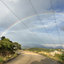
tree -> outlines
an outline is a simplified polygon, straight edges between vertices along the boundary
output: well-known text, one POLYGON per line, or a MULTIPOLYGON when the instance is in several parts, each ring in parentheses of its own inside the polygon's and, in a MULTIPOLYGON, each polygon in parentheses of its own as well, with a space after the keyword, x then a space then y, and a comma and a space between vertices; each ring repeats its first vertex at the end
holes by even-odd
POLYGON ((3 36, 2 35, 1 40, 4 40, 5 38, 5 36, 3 36))
POLYGON ((9 40, 11 39, 6 38, 3 36, 2 38, 1 36, 0 45, 0 54, 4 55, 5 56, 6 55, 15 53, 16 50, 21 49, 21 45, 16 42, 15 43, 11 41, 9 40), (14 50, 14 48, 15 48, 15 49, 14 50))
POLYGON ((14 42, 14 47, 16 50, 21 49, 21 45, 16 42, 14 42))

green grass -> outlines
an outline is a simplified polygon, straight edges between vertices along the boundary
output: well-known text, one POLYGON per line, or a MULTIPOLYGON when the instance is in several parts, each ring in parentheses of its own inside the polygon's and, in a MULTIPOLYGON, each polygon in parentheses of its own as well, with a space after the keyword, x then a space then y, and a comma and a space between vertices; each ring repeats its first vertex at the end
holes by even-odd
POLYGON ((3 58, 1 56, 0 58, 0 62, 3 62, 3 58))
POLYGON ((48 52, 54 51, 56 49, 52 49, 40 48, 31 48, 26 50, 33 51, 34 52, 35 51, 39 52, 43 51, 48 52))

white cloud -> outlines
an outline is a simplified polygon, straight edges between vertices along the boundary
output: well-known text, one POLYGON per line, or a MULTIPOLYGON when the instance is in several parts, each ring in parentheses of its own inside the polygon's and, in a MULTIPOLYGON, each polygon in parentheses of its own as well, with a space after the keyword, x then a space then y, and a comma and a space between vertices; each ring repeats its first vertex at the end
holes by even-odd
POLYGON ((9 0, 9 1, 14 3, 18 3, 19 0, 9 0))
POLYGON ((49 43, 47 44, 40 44, 46 47, 54 47, 52 48, 59 47, 63 47, 64 49, 64 44, 57 44, 59 43, 55 44, 54 43, 50 44, 49 43))
MULTIPOLYGON (((21 21, 21 22, 10 29, 7 28, 10 27, 14 22, 15 20, 16 22, 16 17, 14 17, 14 15, 2 4, 1 3, 0 10, 0 19, 1 17, 0 22, 0 27, 4 29, 5 31, 3 34, 10 38, 14 41, 16 41, 16 40, 21 43, 22 41, 22 44, 33 43, 55 43, 53 42, 58 43, 58 37, 56 33, 56 32, 55 30, 55 34, 50 33, 46 33, 42 32, 33 31, 33 30, 44 28, 44 27, 47 28, 51 29, 55 27, 57 23, 58 27, 63 21, 64 23, 64 13, 60 14, 62 13, 56 13, 56 22, 57 22, 56 24, 54 18, 55 20, 54 15, 53 13, 49 14, 50 13, 46 14, 43 13, 46 9, 46 12, 51 10, 47 10, 50 8, 50 0, 32 0, 32 2, 34 6, 38 13, 39 14, 41 14, 42 13, 41 17, 39 18, 44 19, 42 21, 44 25, 42 25, 40 21, 39 22, 37 18, 34 18, 36 19, 31 18, 24 21, 21 21), (29 28, 27 28, 22 24, 20 23, 24 22, 28 27, 29 28), (34 32, 32 32, 32 33, 26 29, 30 29, 32 31, 34 32), (46 35, 48 34, 51 36, 46 35), (55 42, 52 41, 53 39, 54 41, 55 42), (4 17, 4 21, 3 19, 4 17)), ((20 18, 28 17, 29 16, 36 15, 36 12, 35 14, 34 10, 28 0, 8 0, 10 1, 6 0, 5 1, 10 8, 14 11, 16 15, 20 18), (12 3, 13 1, 13 5, 12 3)), ((63 36, 62 41, 64 41, 63 38, 64 38, 63 36)))
POLYGON ((8 8, 5 8, 7 7, 0 2, 0 20, 4 18, 6 16, 8 16, 6 15, 10 13, 9 12, 8 8))
POLYGON ((45 29, 50 28, 48 29, 53 28, 58 24, 54 22, 47 22, 49 23, 45 23, 44 25, 39 24, 41 25, 36 24, 38 25, 35 24, 33 27, 29 28, 32 29, 38 29, 42 28, 44 28, 42 29, 47 28, 45 29))
MULTIPOLYGON (((33 43, 38 44, 51 43, 58 43, 59 42, 58 37, 57 35, 49 33, 45 33, 35 32, 30 32, 30 31, 26 29, 24 30, 16 31, 12 31, 8 32, 5 36, 11 39, 11 40, 20 42, 23 46, 25 44, 28 45, 29 43, 32 44, 30 43, 35 44, 33 43)), ((63 38, 61 41, 64 41, 63 38)), ((63 42, 61 42, 61 43, 62 43, 63 42)))

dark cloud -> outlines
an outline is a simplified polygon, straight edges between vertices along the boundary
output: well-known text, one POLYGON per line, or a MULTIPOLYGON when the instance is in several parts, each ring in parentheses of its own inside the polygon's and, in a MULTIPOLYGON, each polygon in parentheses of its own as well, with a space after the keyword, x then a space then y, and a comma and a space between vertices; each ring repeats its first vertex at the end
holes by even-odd
POLYGON ((64 31, 64 25, 60 27, 60 30, 64 31))

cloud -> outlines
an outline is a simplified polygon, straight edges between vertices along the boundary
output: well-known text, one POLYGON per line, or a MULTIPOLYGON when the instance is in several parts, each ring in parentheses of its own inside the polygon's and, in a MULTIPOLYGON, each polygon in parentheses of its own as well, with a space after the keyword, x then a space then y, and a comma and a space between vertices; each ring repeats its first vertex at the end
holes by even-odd
MULTIPOLYGON (((14 42, 15 40, 23 44, 26 44, 26 45, 30 43, 39 43, 40 44, 40 43, 46 43, 47 41, 51 42, 49 41, 49 38, 48 35, 46 33, 43 33, 43 34, 42 33, 37 33, 37 32, 30 32, 29 30, 22 30, 22 31, 17 31, 17 32, 8 32, 8 34, 6 34, 7 37, 10 37, 14 42), (13 34, 11 35, 11 34, 13 34), (12 36, 13 35, 13 36, 12 36)), ((51 41, 52 41, 52 38, 51 38, 51 41)))
MULTIPOLYGON (((28 31, 30 30, 20 30, 22 31, 19 31, 15 32, 17 31, 13 32, 15 31, 9 32, 5 35, 5 36, 9 38, 14 41, 16 41, 22 44, 23 45, 27 45, 32 44, 36 43, 34 44, 40 44, 51 43, 49 44, 54 43, 59 43, 58 36, 53 34, 44 33, 32 32, 28 31)), ((63 40, 64 42, 64 39, 62 39, 63 40)), ((64 37, 63 36, 63 38, 64 38, 64 37)), ((62 43, 62 42, 61 41, 61 43, 62 43)))
MULTIPOLYGON (((9 15, 9 10, 4 6, 6 5, 3 5, 0 1, 0 20, 3 19, 8 13, 9 15)), ((0 22, 1 22, 2 21, 0 21, 0 22)))
POLYGON ((54 48, 59 47, 63 47, 64 49, 64 44, 56 44, 52 43, 54 44, 40 44, 46 47, 53 47, 54 48))
POLYGON ((9 0, 9 2, 17 3, 19 0, 9 0))
POLYGON ((62 22, 62 24, 60 26, 60 30, 63 31, 64 31, 64 22, 62 22))
MULTIPOLYGON (((64 34, 62 31, 61 31, 63 27, 64 27, 62 24, 64 21, 64 14, 62 11, 61 13, 56 11, 60 9, 59 7, 58 9, 56 8, 55 12, 56 10, 55 17, 53 12, 52 14, 51 12, 49 13, 47 12, 51 11, 50 0, 31 0, 33 5, 35 8, 35 10, 34 10, 31 5, 29 1, 30 0, 4 0, 5 3, 9 6, 12 11, 13 9, 13 12, 20 18, 18 19, 23 19, 23 18, 31 16, 36 15, 35 11, 36 10, 39 15, 39 16, 42 21, 39 21, 38 17, 36 16, 32 17, 29 19, 22 21, 11 28, 9 30, 8 28, 15 23, 15 21, 19 20, 10 12, 10 10, 0 2, 1 3, 0 8, 0 33, 1 35, 4 31, 4 35, 7 37, 11 38, 11 40, 20 42, 22 44, 26 44, 26 45, 30 43, 40 43, 38 44, 47 43, 57 43, 59 42, 58 37, 57 31, 56 27, 57 29, 56 24, 58 27, 58 29, 60 29, 61 36, 61 40, 62 42, 60 43, 63 43, 64 39, 63 40, 64 36, 63 36, 64 34), (48 33, 47 34, 44 30, 43 32, 44 27, 45 27, 48 33), (27 27, 22 24, 22 22, 26 24, 27 26, 27 27), (56 20, 57 23, 55 23, 55 18, 56 20), (62 28, 60 28, 61 26, 62 28), (44 13, 45 12, 47 13, 44 13), (49 35, 51 36, 48 36, 49 35)), ((53 6, 56 7, 61 3, 59 1, 59 3, 54 0, 53 2, 53 6)))
POLYGON ((64 10, 64 6, 63 8, 64 4, 64 0, 54 0, 53 3, 53 9, 56 10, 58 11, 56 12, 63 12, 64 10), (54 3, 54 1, 55 1, 55 2, 54 3))
MULTIPOLYGON (((32 21, 30 19, 32 19, 32 18, 26 20, 28 20, 22 21, 18 24, 15 26, 8 30, 7 34, 5 33, 4 34, 6 34, 7 37, 10 37, 12 40, 16 40, 21 42, 24 42, 22 44, 24 43, 25 44, 25 41, 26 43, 31 43, 34 42, 34 43, 38 43, 41 42, 41 43, 51 43, 52 42, 52 43, 58 43, 60 41, 58 40, 58 34, 56 33, 57 32, 57 30, 52 30, 56 28, 56 23, 54 22, 54 19, 52 20, 52 23, 51 20, 49 21, 49 18, 47 17, 47 18, 45 18, 45 20, 44 20, 45 22, 44 22, 44 25, 42 25, 41 23, 39 23, 40 21, 37 22, 37 20, 35 20, 33 21, 33 20, 32 21), (28 28, 25 27, 25 26, 21 23, 24 22, 28 26, 28 28), (48 33, 47 33, 43 31, 44 28, 45 27, 48 33), (49 33, 48 31, 51 31, 51 33, 49 33), (39 29, 41 29, 42 30, 42 32, 39 29), (49 30, 50 28, 51 30, 49 30), (36 30, 34 31, 34 30, 36 30), (35 35, 35 34, 37 34, 35 35), (16 38, 16 37, 18 37, 16 38), (17 38, 19 38, 17 39, 17 38), (46 20, 46 21, 45 20, 46 20), (31 21, 31 22, 30 21, 31 21), (35 21, 35 22, 34 22, 35 21), (30 23, 29 23, 30 22, 30 23), (41 28, 42 28, 42 29, 41 28), (48 29, 48 30, 47 29, 48 29), (38 30, 38 31, 37 30, 38 30), (13 35, 13 36, 12 36, 13 35), (35 35, 35 36, 34 35, 35 35), (36 36, 37 35, 37 36, 36 36), (13 37, 14 36, 14 37, 13 37), (53 42, 52 42, 53 41, 53 42)), ((60 21, 63 18, 63 15, 59 13, 57 13, 56 17, 57 17, 57 25, 60 26, 63 21, 60 21)), ((61 37, 61 41, 63 42, 64 41, 63 39, 64 37, 61 37)), ((51 19, 52 15, 49 16, 51 19)), ((62 33, 62 32, 59 32, 62 33)), ((59 27, 58 27, 59 28, 59 27)), ((64 35, 64 34, 63 34, 64 35)), ((62 35, 61 35, 62 36, 62 35)))

